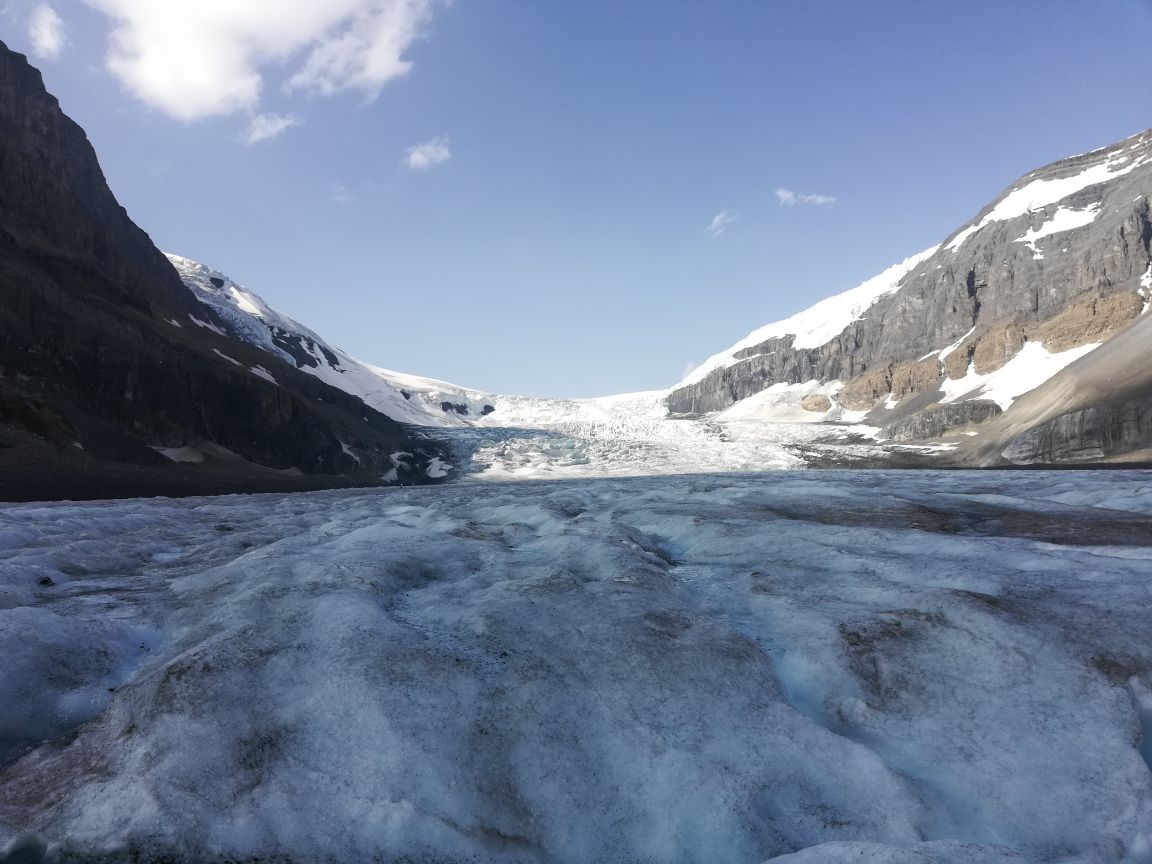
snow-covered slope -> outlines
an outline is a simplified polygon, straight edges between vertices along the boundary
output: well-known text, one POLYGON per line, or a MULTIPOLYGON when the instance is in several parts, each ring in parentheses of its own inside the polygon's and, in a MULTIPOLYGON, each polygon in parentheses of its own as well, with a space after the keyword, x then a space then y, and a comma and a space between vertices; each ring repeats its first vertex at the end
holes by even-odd
POLYGON ((822 300, 786 319, 762 326, 724 351, 710 357, 693 370, 673 390, 701 381, 717 369, 731 366, 747 358, 737 356, 741 352, 777 337, 793 336, 792 346, 796 348, 814 348, 826 344, 852 323, 859 320, 877 300, 895 291, 904 277, 923 261, 936 252, 939 247, 932 247, 889 268, 880 274, 845 292, 822 300))
MULTIPOLYGON (((222 273, 190 259, 169 253, 168 257, 197 299, 214 310, 225 323, 229 335, 252 344, 295 364, 299 369, 361 399, 371 407, 398 421, 422 425, 444 426, 461 425, 466 419, 479 417, 492 408, 489 394, 441 381, 392 371, 360 361, 333 345, 305 326, 272 308, 260 297, 222 273)), ((209 326, 191 315, 192 324, 209 326)))
MULTIPOLYGON (((1035 212, 1044 212, 1050 206, 1067 200, 1078 193, 1124 176, 1152 162, 1152 155, 1148 151, 1148 145, 1152 140, 1152 133, 1144 133, 1127 140, 1121 147, 1105 148, 1093 152, 1104 157, 1101 161, 1090 162, 1075 172, 1059 176, 1044 176, 1043 169, 1025 177, 1015 185, 978 219, 954 235, 943 247, 949 251, 956 251, 973 235, 994 222, 1008 221, 1035 212)), ((1069 209, 1058 207, 1046 233, 1055 233, 1088 224, 1099 212, 1099 205, 1080 210, 1081 217, 1068 216, 1069 209)), ((1071 159, 1083 159, 1091 153, 1071 159)))

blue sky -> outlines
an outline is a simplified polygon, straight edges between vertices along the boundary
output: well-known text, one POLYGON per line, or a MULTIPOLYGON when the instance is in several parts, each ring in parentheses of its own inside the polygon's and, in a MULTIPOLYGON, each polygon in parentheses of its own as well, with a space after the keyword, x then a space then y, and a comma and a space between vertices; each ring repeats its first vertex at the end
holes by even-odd
POLYGON ((66 111, 89 132, 115 194, 160 247, 215 266, 348 351, 372 363, 500 392, 579 397, 670 386, 686 369, 756 328, 850 287, 947 236, 1019 175, 1050 161, 1110 143, 1152 125, 1152 100, 1144 81, 1152 29, 1152 0, 914 2, 705 0, 454 0, 166 0, 9 0, 0 14, 4 42, 33 56, 66 111))

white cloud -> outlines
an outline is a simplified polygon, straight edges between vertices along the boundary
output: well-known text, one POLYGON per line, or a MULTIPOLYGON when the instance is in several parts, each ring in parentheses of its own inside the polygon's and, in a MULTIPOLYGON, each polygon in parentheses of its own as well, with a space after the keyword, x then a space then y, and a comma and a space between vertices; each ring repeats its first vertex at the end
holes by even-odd
POLYGON ((31 41, 33 54, 38 58, 50 60, 58 58, 66 44, 63 21, 55 10, 49 4, 40 4, 33 9, 29 17, 28 26, 28 34, 31 41))
POLYGON ((209 116, 258 111, 267 69, 287 70, 286 89, 327 95, 353 89, 372 100, 386 83, 405 74, 412 64, 403 55, 429 21, 435 0, 167 0, 84 0, 116 22, 109 39, 106 67, 138 98, 176 118, 187 122, 209 116))
POLYGON ((700 364, 692 361, 688 361, 683 368, 680 379, 682 381, 687 378, 694 371, 698 368, 700 364))
POLYGON ((739 220, 741 214, 737 211, 729 209, 722 211, 715 216, 705 230, 713 237, 718 237, 725 233, 729 226, 739 220))
POLYGON ((288 129, 299 124, 299 119, 293 115, 279 115, 271 113, 266 113, 252 116, 245 138, 246 143, 250 145, 266 140, 276 138, 288 129))
POLYGON ((431 3, 427 0, 377 0, 355 4, 360 7, 333 37, 321 41, 311 50, 305 64, 288 82, 288 87, 328 95, 344 90, 359 89, 373 99, 384 84, 407 73, 412 64, 402 56, 431 18, 431 3))
POLYGON ((775 193, 781 205, 786 206, 794 206, 798 204, 809 204, 818 206, 825 205, 831 205, 837 200, 835 196, 831 196, 816 194, 798 194, 786 188, 777 188, 775 193))
POLYGON ((405 156, 400 163, 411 170, 424 172, 430 170, 434 167, 451 159, 451 154, 448 138, 438 137, 429 141, 407 148, 405 156))
POLYGON ((356 198, 354 194, 349 190, 345 183, 338 181, 332 185, 331 197, 333 201, 342 204, 350 204, 355 202, 356 198))

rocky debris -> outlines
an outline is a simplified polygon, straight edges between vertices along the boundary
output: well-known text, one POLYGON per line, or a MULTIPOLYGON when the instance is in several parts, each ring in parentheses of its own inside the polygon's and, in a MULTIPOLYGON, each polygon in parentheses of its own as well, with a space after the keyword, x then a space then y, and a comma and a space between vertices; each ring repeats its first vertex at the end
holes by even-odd
POLYGON ((826 395, 818 394, 811 394, 802 398, 801 406, 804 410, 812 412, 822 413, 830 411, 832 407, 832 402, 826 395))
POLYGON ((995 402, 984 400, 971 400, 964 402, 933 405, 905 419, 893 423, 883 429, 883 437, 896 441, 925 441, 939 438, 948 433, 962 431, 1001 414, 1003 410, 995 402))
POLYGON ((988 421, 977 436, 963 440, 952 456, 956 464, 986 466, 1009 464, 1083 464, 1095 461, 1152 461, 1152 434, 1147 413, 1152 406, 1152 316, 1144 315, 1104 343, 1071 364, 1034 389, 1016 399, 1003 414, 988 421))
POLYGON ((1013 440, 1001 453, 1004 458, 1013 464, 1060 464, 1104 461, 1149 446, 1152 442, 1152 399, 1102 405, 1065 414, 1030 429, 1013 440))

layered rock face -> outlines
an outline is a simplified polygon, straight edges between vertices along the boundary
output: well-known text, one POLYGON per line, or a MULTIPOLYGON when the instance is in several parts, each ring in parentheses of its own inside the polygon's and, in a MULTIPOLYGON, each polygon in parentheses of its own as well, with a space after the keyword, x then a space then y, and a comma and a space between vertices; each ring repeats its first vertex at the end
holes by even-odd
POLYGON ((962 392, 969 380, 975 392, 1034 342, 1051 356, 1107 341, 1139 319, 1152 285, 1152 130, 1103 149, 1057 162, 1022 177, 965 226, 914 266, 839 333, 813 348, 802 335, 785 334, 739 348, 672 391, 667 402, 672 413, 691 414, 719 411, 775 383, 844 382, 834 401, 846 411, 870 411, 869 423, 901 422, 901 438, 918 427, 940 435, 943 419, 951 415, 961 426, 991 415, 986 409, 937 412, 933 420, 909 424, 903 405, 931 411, 934 395, 952 403, 979 396, 962 392))
POLYGON ((39 72, 0 42, 0 401, 0 440, 7 445, 39 443, 72 461, 109 461, 174 468, 154 447, 178 448, 207 442, 238 455, 237 466, 374 479, 392 469, 396 451, 435 450, 431 444, 414 440, 410 431, 350 396, 300 373, 291 365, 215 333, 219 322, 186 288, 171 265, 127 215, 108 188, 94 152, 82 130, 61 112, 57 100, 45 91, 39 72))

